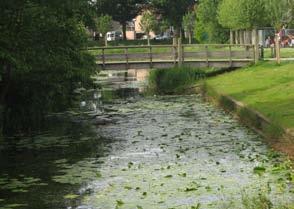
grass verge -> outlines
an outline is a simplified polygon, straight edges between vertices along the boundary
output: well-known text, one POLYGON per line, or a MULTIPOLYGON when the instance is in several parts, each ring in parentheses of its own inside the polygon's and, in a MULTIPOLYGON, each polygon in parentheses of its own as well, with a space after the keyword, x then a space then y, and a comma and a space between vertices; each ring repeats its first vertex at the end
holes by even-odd
MULTIPOLYGON (((281 66, 271 62, 264 62, 257 65, 249 67, 236 71, 207 79, 206 84, 208 93, 210 94, 227 95, 234 99, 243 103, 250 108, 259 112, 263 115, 270 119, 270 120, 274 125, 266 131, 271 135, 280 134, 280 130, 279 127, 292 130, 294 127, 294 63, 283 63, 281 66)), ((244 109, 240 113, 248 115, 244 109)))

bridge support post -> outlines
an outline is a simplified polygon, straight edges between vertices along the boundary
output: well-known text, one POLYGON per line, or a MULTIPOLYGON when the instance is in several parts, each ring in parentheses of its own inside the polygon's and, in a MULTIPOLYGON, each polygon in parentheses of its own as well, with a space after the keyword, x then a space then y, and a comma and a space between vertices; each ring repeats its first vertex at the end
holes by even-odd
POLYGON ((180 37, 178 40, 178 65, 180 68, 183 64, 183 53, 182 40, 180 37))
POLYGON ((258 32, 257 28, 254 28, 252 32, 253 41, 254 47, 254 58, 255 64, 258 63, 259 59, 259 43, 258 32))

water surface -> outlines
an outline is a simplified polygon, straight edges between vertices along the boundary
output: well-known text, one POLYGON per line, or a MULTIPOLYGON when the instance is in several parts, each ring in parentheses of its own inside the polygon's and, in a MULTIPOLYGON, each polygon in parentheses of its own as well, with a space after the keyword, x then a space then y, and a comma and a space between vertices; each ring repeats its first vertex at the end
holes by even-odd
POLYGON ((32 137, 21 137, 3 139, 0 146, 0 209, 21 208, 33 209, 48 208, 61 208, 74 209, 151 208, 241 208, 242 197, 257 197, 259 193, 267 196, 276 205, 281 204, 286 205, 294 202, 293 174, 290 170, 290 163, 281 155, 270 150, 259 136, 240 124, 232 117, 211 105, 203 102, 199 96, 160 96, 144 97, 139 94, 144 90, 146 71, 108 72, 98 78, 96 82, 103 83, 103 90, 91 90, 83 93, 86 106, 74 111, 51 116, 46 130, 32 137))

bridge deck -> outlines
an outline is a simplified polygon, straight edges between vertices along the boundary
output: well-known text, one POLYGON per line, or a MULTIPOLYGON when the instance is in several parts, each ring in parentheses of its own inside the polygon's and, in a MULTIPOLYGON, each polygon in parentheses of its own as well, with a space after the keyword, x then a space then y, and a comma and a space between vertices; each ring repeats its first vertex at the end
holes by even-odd
POLYGON ((168 68, 173 66, 182 65, 194 67, 215 67, 219 68, 232 67, 242 67, 254 62, 254 49, 253 45, 181 45, 181 47, 170 45, 161 45, 157 46, 135 46, 113 47, 108 47, 94 48, 90 49, 97 58, 97 65, 101 67, 102 70, 138 69, 168 68))

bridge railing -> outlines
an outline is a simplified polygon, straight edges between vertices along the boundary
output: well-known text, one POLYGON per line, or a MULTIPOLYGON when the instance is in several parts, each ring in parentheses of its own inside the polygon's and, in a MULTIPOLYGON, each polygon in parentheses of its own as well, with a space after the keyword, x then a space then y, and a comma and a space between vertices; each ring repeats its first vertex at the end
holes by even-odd
POLYGON ((180 65, 187 62, 197 62, 206 63, 208 67, 210 62, 226 62, 231 63, 235 61, 254 61, 254 45, 240 45, 218 44, 198 44, 196 45, 167 45, 133 46, 100 47, 88 49, 91 53, 95 55, 97 59, 97 64, 105 68, 106 65, 112 65, 117 64, 124 65, 127 67, 132 64, 148 64, 152 68, 155 64, 162 63, 169 63, 175 65, 180 65))

